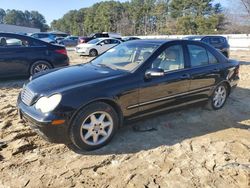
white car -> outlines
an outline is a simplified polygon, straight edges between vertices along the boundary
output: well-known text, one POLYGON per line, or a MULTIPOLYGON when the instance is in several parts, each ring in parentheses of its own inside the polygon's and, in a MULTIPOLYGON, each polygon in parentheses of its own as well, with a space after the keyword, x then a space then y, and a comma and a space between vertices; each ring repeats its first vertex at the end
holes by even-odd
POLYGON ((92 40, 87 43, 85 43, 77 45, 76 50, 77 53, 81 55, 97 56, 98 55, 103 53, 109 49, 121 43, 121 41, 117 39, 111 38, 97 38, 92 40))

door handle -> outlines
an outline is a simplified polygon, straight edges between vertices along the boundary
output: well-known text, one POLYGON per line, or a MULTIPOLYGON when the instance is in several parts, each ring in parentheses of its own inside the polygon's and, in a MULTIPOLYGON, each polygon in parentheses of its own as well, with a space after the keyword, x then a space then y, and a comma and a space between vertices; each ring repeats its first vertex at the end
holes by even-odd
POLYGON ((180 79, 190 79, 190 74, 184 74, 180 76, 180 79))

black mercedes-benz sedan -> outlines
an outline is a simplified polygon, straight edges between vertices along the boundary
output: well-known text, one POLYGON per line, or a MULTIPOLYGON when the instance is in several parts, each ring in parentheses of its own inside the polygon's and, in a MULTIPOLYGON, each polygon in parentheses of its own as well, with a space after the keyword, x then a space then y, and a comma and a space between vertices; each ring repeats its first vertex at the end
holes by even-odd
POLYGON ((17 34, 9 33, 0 33, 0 78, 10 78, 28 76, 32 75, 36 73, 50 69, 69 65, 69 59, 65 47, 57 45, 50 44, 46 42, 27 36, 17 34))
POLYGON ((105 53, 97 57, 88 63, 50 71, 38 74, 32 77, 31 81, 25 85, 18 98, 18 108, 20 113, 20 117, 39 133, 51 142, 70 144, 81 150, 91 150, 99 148, 108 143, 125 120, 132 120, 143 116, 193 103, 206 101, 209 108, 216 110, 222 108, 232 89, 237 85, 239 78, 239 63, 233 60, 229 60, 214 48, 204 43, 196 41, 180 40, 171 41, 161 40, 137 40, 121 44, 109 50, 105 53))

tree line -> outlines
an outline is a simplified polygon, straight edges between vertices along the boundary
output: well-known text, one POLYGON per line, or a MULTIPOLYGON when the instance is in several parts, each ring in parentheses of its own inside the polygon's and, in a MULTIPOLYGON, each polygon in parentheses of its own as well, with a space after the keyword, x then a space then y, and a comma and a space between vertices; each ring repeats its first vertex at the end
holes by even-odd
POLYGON ((9 10, 9 9, 5 11, 5 10, 0 8, 0 23, 3 24, 10 24, 14 25, 23 26, 29 27, 38 28, 42 31, 46 31, 50 28, 49 27, 46 23, 44 16, 37 11, 26 11, 14 10, 9 10))
POLYGON ((97 3, 88 8, 83 8, 79 10, 72 10, 65 14, 61 19, 55 20, 51 23, 51 28, 54 30, 60 30, 75 35, 86 35, 95 32, 107 31, 120 33, 124 35, 147 35, 170 34, 210 34, 223 32, 224 27, 226 23, 222 8, 220 4, 214 4, 212 0, 132 0, 123 3, 116 1, 108 1, 97 3))

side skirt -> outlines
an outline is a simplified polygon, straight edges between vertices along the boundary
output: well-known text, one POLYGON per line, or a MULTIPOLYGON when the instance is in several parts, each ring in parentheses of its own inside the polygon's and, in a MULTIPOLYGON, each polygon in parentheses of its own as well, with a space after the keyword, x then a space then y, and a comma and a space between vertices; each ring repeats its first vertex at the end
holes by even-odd
POLYGON ((126 121, 133 121, 139 119, 143 117, 148 116, 159 113, 169 110, 171 110, 177 108, 178 108, 192 104, 206 101, 209 99, 207 98, 202 98, 204 99, 199 99, 187 102, 173 106, 171 106, 157 110, 151 112, 143 113, 137 116, 136 116, 126 119, 126 121))

